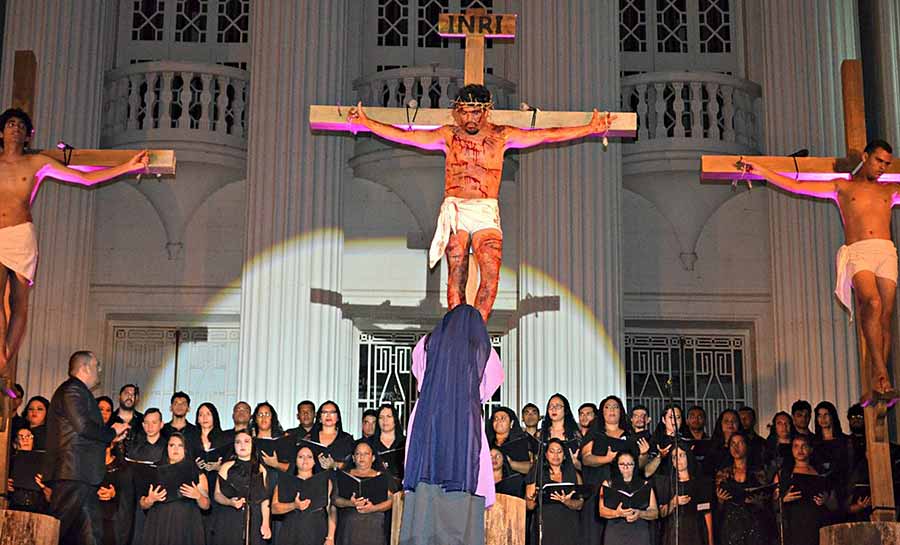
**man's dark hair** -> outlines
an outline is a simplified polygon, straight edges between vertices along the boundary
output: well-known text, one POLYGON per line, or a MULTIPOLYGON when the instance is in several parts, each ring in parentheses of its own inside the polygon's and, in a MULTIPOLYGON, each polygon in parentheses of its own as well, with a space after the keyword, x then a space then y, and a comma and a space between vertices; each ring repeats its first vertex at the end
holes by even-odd
POLYGON ((633 416, 636 411, 641 410, 645 411, 648 415, 649 417, 649 410, 645 405, 641 404, 637 404, 633 406, 632 407, 629 413, 630 416, 633 416))
POLYGON ((146 417, 152 414, 158 414, 160 418, 160 421, 162 421, 162 414, 159 408, 155 407, 152 407, 147 409, 144 413, 144 418, 146 421, 146 417))
POLYGON ((535 404, 531 402, 527 403, 522 407, 521 411, 523 414, 525 410, 529 408, 534 408, 540 415, 540 411, 539 407, 535 404))
POLYGON ((578 410, 579 414, 581 410, 585 408, 591 408, 595 414, 599 411, 597 405, 591 402, 586 402, 579 406, 578 410))
POLYGON ((864 149, 864 153, 869 154, 873 152, 878 149, 882 149, 887 152, 892 154, 892 148, 890 144, 884 140, 880 139, 876 139, 868 142, 864 149))
MULTIPOLYGON (((26 126, 26 139, 30 139, 33 131, 33 124, 31 118, 26 112, 19 108, 9 108, 0 114, 0 131, 2 131, 5 127, 9 120, 15 118, 20 120, 26 126)), ((2 147, 2 138, 0 138, 0 147, 2 147)))
POLYGON ((140 394, 140 388, 135 384, 129 383, 122 386, 119 391, 119 395, 121 396, 125 389, 130 387, 134 389, 136 397, 140 394))
POLYGON ((314 413, 316 409, 316 408, 315 404, 310 400, 303 400, 297 405, 297 409, 299 413, 300 408, 305 405, 311 406, 313 410, 314 413))
POLYGON ((475 103, 490 104, 492 101, 492 96, 490 90, 482 84, 469 84, 459 89, 455 102, 456 103, 465 103, 470 102, 475 103))
POLYGON ((750 406, 744 405, 745 406, 741 406, 738 410, 739 413, 744 412, 749 412, 753 415, 753 419, 755 423, 757 419, 757 417, 756 412, 754 408, 750 406))
POLYGON ((88 365, 95 357, 94 352, 83 350, 73 353, 71 356, 68 363, 68 375, 73 376, 82 367, 88 365))
POLYGON ((363 412, 362 417, 364 419, 369 416, 374 417, 377 419, 378 415, 378 413, 376 409, 368 409, 363 412))
POLYGON ((792 404, 791 409, 791 413, 792 415, 800 411, 805 410, 812 415, 812 406, 808 401, 804 400, 797 400, 792 404))
POLYGON ((22 385, 18 383, 14 384, 14 389, 20 399, 25 396, 25 391, 22 385))
POLYGON ((182 391, 177 391, 171 396, 170 400, 170 404, 174 403, 175 400, 179 398, 185 399, 189 407, 191 403, 191 397, 186 393, 182 391))
POLYGON ((851 405, 847 412, 847 417, 848 419, 852 417, 857 416, 861 417, 864 416, 864 410, 860 402, 855 404, 851 405))

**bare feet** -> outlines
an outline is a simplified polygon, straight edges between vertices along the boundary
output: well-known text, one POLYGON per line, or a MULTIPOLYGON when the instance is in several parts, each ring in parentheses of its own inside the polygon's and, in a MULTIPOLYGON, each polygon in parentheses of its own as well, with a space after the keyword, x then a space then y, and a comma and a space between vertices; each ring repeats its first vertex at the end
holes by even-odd
POLYGON ((893 390, 886 367, 873 367, 872 388, 876 393, 884 395, 893 390))

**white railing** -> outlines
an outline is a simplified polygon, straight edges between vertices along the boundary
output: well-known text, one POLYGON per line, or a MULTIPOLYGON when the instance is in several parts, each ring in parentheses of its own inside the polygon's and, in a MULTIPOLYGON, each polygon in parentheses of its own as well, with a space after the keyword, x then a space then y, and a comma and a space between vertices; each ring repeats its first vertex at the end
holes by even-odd
MULTIPOLYGON (((419 66, 387 70, 366 75, 354 81, 353 86, 359 99, 366 105, 389 107, 404 107, 412 98, 417 101, 420 108, 448 108, 455 97, 457 92, 464 84, 464 70, 444 68, 433 66, 419 66)), ((510 108, 511 98, 517 87, 508 80, 490 75, 485 75, 485 85, 491 90, 496 108, 510 108)))
POLYGON ((134 64, 110 71, 106 76, 105 113, 103 139, 106 145, 125 144, 142 140, 175 140, 226 145, 246 149, 249 84, 249 72, 223 65, 182 62, 160 61, 134 64))
POLYGON ((714 141, 746 147, 751 150, 759 150, 761 146, 760 102, 761 86, 747 80, 724 74, 701 72, 652 72, 644 74, 622 77, 622 109, 636 112, 638 116, 637 144, 644 144, 663 139, 685 139, 714 141))

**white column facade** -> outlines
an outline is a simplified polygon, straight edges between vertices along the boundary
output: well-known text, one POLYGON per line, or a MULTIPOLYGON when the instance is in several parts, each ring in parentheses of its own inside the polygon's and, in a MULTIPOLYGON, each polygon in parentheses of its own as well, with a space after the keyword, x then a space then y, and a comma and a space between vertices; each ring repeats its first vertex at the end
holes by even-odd
MULTIPOLYGON (((621 231, 621 144, 612 141, 605 152, 598 138, 522 152, 518 177, 520 210, 518 284, 520 310, 528 309, 530 297, 559 297, 559 310, 521 315, 518 321, 519 406, 529 401, 541 405, 555 392, 563 392, 575 406, 585 401, 597 402, 608 394, 625 395, 624 366, 620 358, 622 324, 621 231)), ((522 0, 517 37, 520 56, 519 98, 547 110, 619 110, 618 3, 575 0, 565 3, 565 10, 554 2, 522 0)))
POLYGON ((341 317, 338 300, 311 302, 313 290, 324 290, 332 294, 340 293, 343 234, 341 226, 341 190, 346 164, 342 137, 310 133, 307 108, 312 104, 337 104, 350 90, 346 69, 349 0, 293 0, 289 2, 253 2, 251 10, 251 95, 248 150, 246 255, 242 278, 240 378, 238 387, 241 398, 256 402, 268 399, 289 421, 297 402, 308 397, 318 403, 334 398, 348 414, 354 391, 350 386, 352 329, 341 317))
MULTIPOLYGON (((774 373, 776 390, 774 403, 777 408, 786 409, 798 398, 808 399, 813 405, 822 400, 832 400, 842 412, 860 397, 860 387, 855 328, 833 294, 835 278, 835 253, 844 242, 841 220, 836 204, 786 194, 770 187, 769 203, 775 362, 762 362, 758 373, 774 373)), ((784 155, 805 147, 815 156, 841 156, 845 154, 840 66, 842 59, 859 57, 859 46, 855 0, 842 0, 834 2, 763 0, 761 10, 762 19, 757 26, 762 34, 762 83, 765 106, 765 148, 767 154, 784 155)))
MULTIPOLYGON (((32 116, 36 131, 31 148, 52 148, 61 139, 77 148, 95 148, 99 145, 104 71, 109 61, 110 28, 115 28, 115 2, 90 0, 13 0, 7 2, 1 89, 5 106, 11 104, 13 77, 13 58, 16 50, 33 50, 37 59, 37 89, 32 116)), ((67 361, 72 352, 79 349, 101 349, 84 345, 94 223, 94 196, 92 191, 47 180, 42 185, 34 204, 33 213, 38 230, 40 258, 32 294, 26 336, 19 353, 17 380, 23 384, 29 396, 36 393, 50 394, 67 375, 67 361)))

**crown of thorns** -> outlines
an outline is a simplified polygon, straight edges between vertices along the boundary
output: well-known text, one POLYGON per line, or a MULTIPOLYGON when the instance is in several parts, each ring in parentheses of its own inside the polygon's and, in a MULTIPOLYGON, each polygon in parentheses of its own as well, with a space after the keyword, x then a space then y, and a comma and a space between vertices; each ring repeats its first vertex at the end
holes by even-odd
POLYGON ((474 100, 471 94, 468 96, 469 100, 454 99, 452 103, 455 108, 473 108, 483 110, 487 110, 493 108, 494 104, 492 100, 486 102, 478 101, 474 100))

